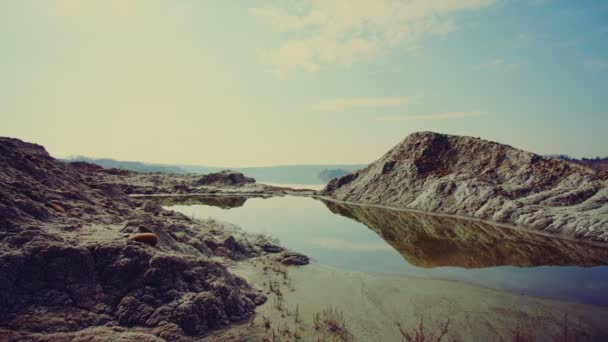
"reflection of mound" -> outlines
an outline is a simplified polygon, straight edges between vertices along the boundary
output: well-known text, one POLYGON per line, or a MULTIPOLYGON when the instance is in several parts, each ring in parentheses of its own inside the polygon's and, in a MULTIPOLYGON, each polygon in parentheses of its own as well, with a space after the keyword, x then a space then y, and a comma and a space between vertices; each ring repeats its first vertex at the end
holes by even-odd
POLYGON ((494 226, 484 223, 412 212, 343 204, 334 202, 323 201, 332 212, 352 219, 364 224, 377 233, 410 263, 416 266, 428 268, 444 266, 454 266, 468 268, 476 268, 509 265, 523 267, 547 265, 570 265, 585 266, 604 265, 608 263, 608 249, 553 237, 539 235, 524 231, 494 226))
POLYGON ((160 197, 158 199, 158 203, 164 206, 183 205, 199 205, 199 204, 217 207, 224 209, 229 209, 243 206, 247 200, 247 197, 239 196, 224 196, 226 195, 206 196, 197 195, 195 196, 182 196, 160 197))

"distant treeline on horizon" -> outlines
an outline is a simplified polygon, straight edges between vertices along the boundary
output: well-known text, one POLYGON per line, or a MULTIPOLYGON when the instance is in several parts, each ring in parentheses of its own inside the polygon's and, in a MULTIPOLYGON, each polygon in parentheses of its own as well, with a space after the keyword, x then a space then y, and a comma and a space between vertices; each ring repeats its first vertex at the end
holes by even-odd
POLYGON ((598 156, 594 158, 585 158, 577 159, 567 155, 563 154, 557 155, 550 155, 549 157, 555 158, 572 162, 590 167, 596 169, 601 170, 608 171, 608 157, 604 157, 602 158, 598 156))
POLYGON ((250 177, 254 178, 259 182, 267 182, 287 184, 323 184, 329 182, 328 175, 341 175, 358 170, 366 166, 363 164, 356 164, 334 165, 327 164, 311 165, 296 165, 253 167, 216 167, 185 165, 179 165, 148 163, 132 161, 121 161, 108 158, 92 158, 84 156, 76 156, 63 159, 66 162, 86 162, 98 165, 107 168, 113 168, 122 169, 139 172, 146 172, 175 173, 179 174, 188 173, 206 174, 221 171, 227 169, 233 170, 241 172, 250 177))

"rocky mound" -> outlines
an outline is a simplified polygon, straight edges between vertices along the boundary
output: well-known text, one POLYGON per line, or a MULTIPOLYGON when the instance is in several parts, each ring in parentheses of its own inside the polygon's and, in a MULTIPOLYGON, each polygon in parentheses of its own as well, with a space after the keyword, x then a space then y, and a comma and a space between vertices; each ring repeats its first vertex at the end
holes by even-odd
POLYGON ((378 160, 361 171, 332 180, 320 194, 344 201, 382 205, 473 217, 592 240, 608 241, 608 174, 566 161, 547 158, 500 144, 475 138, 423 132, 410 135, 378 160))
MULTIPOLYGON (((227 271, 222 258, 240 260, 264 253, 268 241, 250 241, 242 237, 225 233, 221 226, 211 221, 194 221, 180 214, 165 210, 156 203, 129 198, 118 185, 106 182, 105 173, 86 165, 72 165, 55 160, 40 146, 9 138, 0 138, 0 340, 69 340, 73 337, 88 340, 98 334, 115 340, 190 340, 189 336, 199 336, 250 316, 255 307, 267 299, 242 279, 227 271), (153 233, 157 243, 152 245, 127 239, 132 233, 153 233)), ((114 178, 120 173, 111 172, 114 178)))
POLYGON ((194 174, 147 173, 115 169, 106 169, 102 167, 84 162, 72 162, 68 164, 80 172, 87 174, 93 174, 97 184, 103 183, 117 188, 129 195, 163 195, 186 194, 221 194, 237 196, 241 195, 254 196, 281 196, 294 189, 284 188, 256 183, 255 179, 246 176, 239 172, 227 170, 221 172, 204 175, 194 174))
POLYGON ((237 186, 251 183, 255 183, 255 179, 247 177, 243 174, 239 172, 229 170, 225 170, 217 173, 211 173, 206 175, 202 177, 197 181, 197 185, 222 185, 237 186))

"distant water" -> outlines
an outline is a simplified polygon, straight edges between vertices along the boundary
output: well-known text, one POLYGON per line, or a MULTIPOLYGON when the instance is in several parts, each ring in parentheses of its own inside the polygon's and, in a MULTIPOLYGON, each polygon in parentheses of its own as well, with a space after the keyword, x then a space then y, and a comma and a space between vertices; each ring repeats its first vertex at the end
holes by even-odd
POLYGON ((553 246, 551 240, 546 238, 535 240, 528 236, 498 229, 491 226, 457 221, 453 219, 439 219, 420 214, 411 214, 383 209, 348 207, 326 203, 310 198, 288 197, 227 199, 222 205, 215 199, 189 200, 187 205, 171 203, 169 209, 200 218, 213 218, 235 224, 248 232, 267 234, 280 240, 283 245, 306 254, 319 263, 347 270, 361 271, 373 274, 385 274, 455 280, 511 292, 604 306, 608 306, 608 268, 605 264, 607 252, 570 243, 553 246), (560 250, 568 250, 562 256, 560 250))

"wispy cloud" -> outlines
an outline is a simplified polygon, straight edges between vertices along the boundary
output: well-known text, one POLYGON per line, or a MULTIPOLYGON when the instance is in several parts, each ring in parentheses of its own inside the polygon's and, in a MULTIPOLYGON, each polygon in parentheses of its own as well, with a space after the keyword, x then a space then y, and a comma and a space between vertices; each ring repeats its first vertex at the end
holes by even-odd
POLYGON ((586 67, 592 70, 597 71, 608 71, 608 60, 604 59, 589 59, 591 60, 586 60, 584 63, 586 67))
POLYGON ((300 70, 313 72, 326 65, 339 65, 348 66, 381 54, 390 47, 413 41, 428 35, 444 35, 454 30, 455 25, 450 15, 461 11, 478 9, 492 4, 496 0, 465 0, 443 1, 415 0, 306 0, 298 3, 298 6, 290 6, 283 2, 254 8, 250 11, 261 22, 286 33, 282 42, 277 47, 260 51, 261 58, 281 72, 300 70))
POLYGON ((424 115, 404 115, 386 116, 376 117, 372 120, 379 121, 428 121, 441 120, 460 119, 464 118, 479 117, 487 114, 482 112, 476 111, 471 111, 469 112, 449 112, 439 113, 424 115))
POLYGON ((399 106, 407 104, 410 100, 406 97, 357 97, 353 98, 340 98, 322 102, 314 107, 315 109, 321 111, 340 111, 342 110, 360 107, 382 107, 399 106))
POLYGON ((493 69, 504 65, 505 64, 505 60, 501 58, 497 58, 497 59, 483 63, 475 67, 479 70, 493 69))
POLYGON ((540 33, 530 32, 522 32, 518 34, 517 34, 514 40, 513 45, 514 48, 521 48, 526 47, 540 40, 546 39, 547 38, 544 34, 540 33))
POLYGON ((509 61, 502 58, 497 58, 474 66, 474 70, 511 70, 511 71, 524 66, 528 64, 528 62, 524 60, 519 60, 515 61, 511 60, 509 61))

